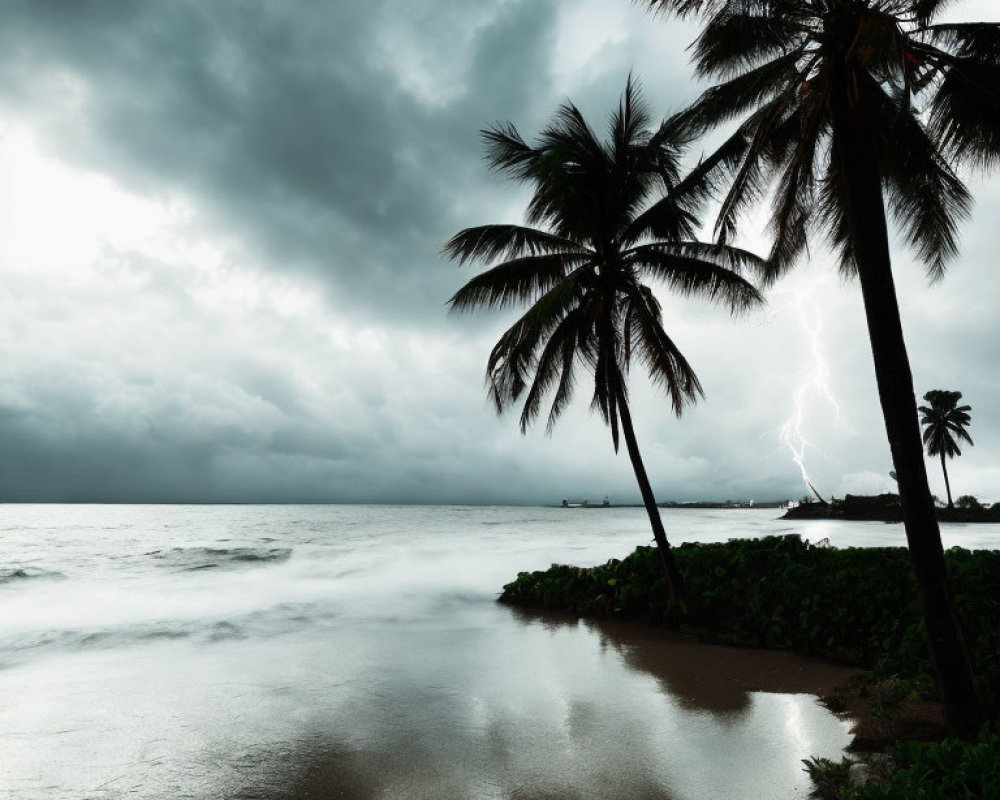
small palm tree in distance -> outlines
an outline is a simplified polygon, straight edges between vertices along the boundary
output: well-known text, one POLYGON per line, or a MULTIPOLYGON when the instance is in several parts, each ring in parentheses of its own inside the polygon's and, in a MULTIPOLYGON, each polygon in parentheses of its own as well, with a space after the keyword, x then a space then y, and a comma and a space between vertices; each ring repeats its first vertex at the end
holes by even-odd
POLYGON ((501 335, 487 362, 487 387, 498 413, 521 401, 521 432, 538 417, 549 396, 547 427, 549 431, 574 394, 577 368, 583 365, 593 377, 591 404, 610 428, 616 452, 623 435, 673 598, 683 598, 683 583, 673 557, 640 452, 631 414, 627 379, 632 362, 638 361, 665 392, 677 416, 703 392, 693 368, 662 326, 661 305, 645 280, 655 280, 682 295, 697 295, 721 302, 735 314, 763 301, 757 290, 739 273, 762 265, 755 255, 733 247, 700 243, 695 235, 698 194, 677 174, 687 134, 670 120, 655 128, 631 76, 604 139, 599 138, 574 104, 564 104, 531 145, 508 123, 483 131, 489 167, 533 188, 525 225, 497 224, 463 229, 445 244, 442 254, 461 263, 478 260, 491 266, 467 282, 449 301, 454 311, 527 305, 527 310, 501 335))
POLYGON ((964 440, 970 445, 974 444, 966 429, 971 423, 970 413, 971 405, 957 405, 962 397, 962 392, 943 390, 931 390, 922 397, 929 405, 919 407, 923 429, 923 440, 929 456, 940 456, 946 488, 948 508, 954 508, 946 464, 946 459, 961 455, 957 440, 964 440))

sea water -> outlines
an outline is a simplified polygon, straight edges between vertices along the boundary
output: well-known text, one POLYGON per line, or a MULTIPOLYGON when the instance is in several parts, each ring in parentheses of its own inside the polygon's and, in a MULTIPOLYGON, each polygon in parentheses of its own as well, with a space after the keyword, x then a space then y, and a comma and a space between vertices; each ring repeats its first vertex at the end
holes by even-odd
MULTIPOLYGON (((334 798, 633 798, 693 800, 743 796, 778 799, 807 796, 808 783, 799 760, 811 756, 839 757, 849 740, 849 725, 823 709, 812 695, 777 692, 794 673, 835 682, 843 668, 798 660, 788 654, 731 651, 669 638, 654 630, 519 612, 494 602, 502 586, 520 571, 547 568, 552 562, 590 565, 623 556, 651 537, 641 508, 580 509, 492 507, 7 505, 0 508, 0 798, 22 800, 97 798, 334 798)), ((903 545, 898 524, 781 521, 776 510, 664 510, 668 534, 675 543, 790 533, 843 545, 903 545)), ((945 544, 994 548, 1000 541, 1000 526, 945 526, 945 544)))

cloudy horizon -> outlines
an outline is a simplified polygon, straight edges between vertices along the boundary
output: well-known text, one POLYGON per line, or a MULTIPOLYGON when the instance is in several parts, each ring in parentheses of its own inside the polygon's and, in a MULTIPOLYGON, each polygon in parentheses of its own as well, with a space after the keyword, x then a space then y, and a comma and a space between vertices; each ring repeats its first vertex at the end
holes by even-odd
MULTIPOLYGON (((240 3, 10 3, 0 38, 0 448, 0 502, 221 502, 556 503, 567 496, 639 502, 631 468, 581 390, 549 437, 541 424, 521 436, 515 412, 498 419, 483 391, 484 364, 507 314, 449 315, 446 301, 473 272, 441 259, 441 244, 464 226, 521 219, 526 194, 483 166, 479 130, 505 120, 532 138, 560 104, 572 99, 600 130, 633 71, 658 117, 679 109, 702 89, 686 62, 693 26, 650 15, 626 0, 497 0, 476 4, 379 0, 368 4, 240 3)), ((811 257, 768 292, 768 306, 735 321, 721 308, 660 293, 665 326, 700 376, 707 397, 678 420, 638 368, 631 379, 636 429, 658 500, 774 500, 803 497, 806 487, 781 433, 803 398, 800 422, 808 471, 824 495, 892 491, 891 469, 859 291, 840 277, 830 252, 817 245, 811 257)), ((1000 501, 1000 381, 995 370, 1000 321, 991 292, 1000 179, 988 175, 970 181, 977 205, 960 232, 961 252, 944 279, 932 285, 906 248, 894 239, 894 266, 916 390, 958 389, 972 407, 971 446, 949 464, 953 493, 1000 501)), ((967 18, 997 19, 983 0, 958 4, 967 18)), ((931 490, 944 496, 939 463, 927 460, 931 490)), ((763 240, 751 231, 745 243, 758 250, 763 240)))

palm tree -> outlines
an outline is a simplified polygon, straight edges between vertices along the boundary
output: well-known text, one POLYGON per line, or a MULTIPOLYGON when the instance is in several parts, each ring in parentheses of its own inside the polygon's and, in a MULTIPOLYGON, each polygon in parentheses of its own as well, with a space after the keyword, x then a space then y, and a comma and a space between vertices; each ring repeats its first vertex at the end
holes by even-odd
POLYGON ((971 406, 967 405, 957 406, 958 402, 962 397, 962 393, 957 391, 931 390, 924 395, 924 400, 930 405, 918 407, 921 414, 921 423, 924 427, 923 440, 929 456, 939 455, 944 476, 948 501, 947 508, 953 508, 952 495, 946 465, 946 458, 962 455, 955 438, 966 440, 970 445, 974 444, 966 429, 971 421, 970 416, 971 406))
POLYGON ((742 211, 771 192, 773 245, 765 268, 765 282, 774 280, 792 265, 817 230, 823 230, 838 252, 842 272, 860 281, 881 404, 901 497, 905 528, 945 713, 950 723, 964 730, 983 717, 948 589, 940 534, 926 476, 911 372, 903 336, 890 259, 886 206, 934 281, 957 250, 956 223, 968 213, 971 197, 956 171, 960 166, 989 167, 1000 161, 1000 25, 992 23, 933 24, 937 13, 950 0, 641 0, 656 10, 703 17, 705 24, 693 47, 697 72, 717 80, 685 114, 692 133, 736 120, 735 128, 719 149, 702 162, 694 178, 705 178, 704 191, 724 190, 716 231, 719 243, 731 239, 742 211))
POLYGON ((725 303, 734 314, 762 301, 756 289, 739 274, 745 267, 760 268, 760 258, 738 248, 700 243, 695 238, 697 200, 671 191, 678 183, 678 164, 687 139, 682 129, 669 121, 649 132, 650 117, 631 76, 604 142, 598 138, 574 104, 563 105, 532 146, 509 123, 483 131, 489 166, 533 188, 525 226, 504 223, 463 229, 446 243, 442 254, 459 261, 496 262, 466 283, 449 301, 455 311, 528 305, 526 312, 500 337, 487 362, 487 386, 498 413, 524 399, 519 424, 524 433, 550 394, 547 431, 570 402, 575 382, 575 368, 582 364, 594 377, 592 404, 609 426, 616 453, 621 429, 663 564, 672 598, 682 598, 683 586, 642 460, 629 407, 627 377, 633 358, 644 365, 653 381, 664 389, 677 416, 703 392, 695 372, 662 326, 660 302, 642 279, 656 279, 683 295, 700 295, 725 303))

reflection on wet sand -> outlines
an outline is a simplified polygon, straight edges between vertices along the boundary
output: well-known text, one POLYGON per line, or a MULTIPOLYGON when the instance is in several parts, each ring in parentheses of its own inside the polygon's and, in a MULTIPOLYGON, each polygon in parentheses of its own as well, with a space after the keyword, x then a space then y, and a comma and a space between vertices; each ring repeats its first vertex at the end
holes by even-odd
MULTIPOLYGON (((466 695, 452 694, 443 703, 424 687, 395 684, 378 687, 385 704, 383 720, 372 719, 370 707, 342 708, 335 719, 312 721, 310 734, 248 754, 226 796, 243 800, 373 800, 377 798, 539 800, 714 800, 740 785, 753 797, 805 797, 799 758, 831 748, 828 714, 810 695, 831 689, 852 674, 851 668, 785 653, 708 645, 640 624, 582 621, 567 616, 503 610, 530 641, 510 663, 486 652, 481 672, 500 666, 498 673, 483 675, 491 687, 471 685, 466 695), (550 673, 553 652, 573 666, 550 673), (513 695, 532 694, 527 702, 513 695)), ((836 747, 846 744, 846 729, 834 725, 840 732, 836 747)))
POLYGON ((472 798, 512 800, 591 800, 598 797, 608 800, 678 800, 649 775, 621 776, 596 782, 591 792, 571 789, 572 780, 566 780, 565 786, 553 786, 551 778, 534 783, 524 775, 495 773, 490 777, 472 775, 482 764, 435 764, 434 754, 407 747, 394 751, 349 748, 345 743, 314 736, 302 740, 290 748, 262 753, 248 761, 242 783, 229 786, 225 796, 231 800, 376 800, 387 798, 406 798, 412 800, 468 800, 472 798))
POLYGON ((750 692, 823 695, 844 684, 859 669, 823 659, 803 657, 789 652, 704 644, 691 636, 639 623, 608 620, 585 620, 566 615, 514 609, 515 616, 527 624, 539 624, 549 628, 561 625, 582 625, 599 636, 602 647, 613 647, 630 668, 656 676, 665 690, 687 708, 719 713, 744 711, 750 704, 750 692))

